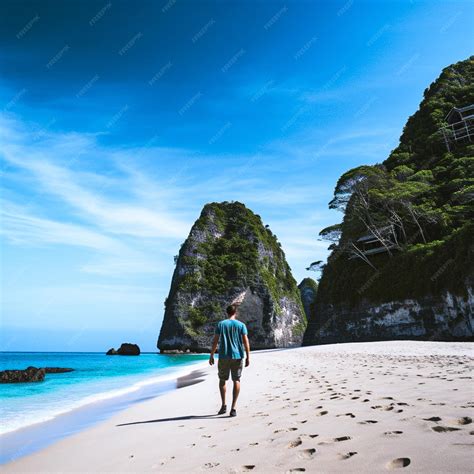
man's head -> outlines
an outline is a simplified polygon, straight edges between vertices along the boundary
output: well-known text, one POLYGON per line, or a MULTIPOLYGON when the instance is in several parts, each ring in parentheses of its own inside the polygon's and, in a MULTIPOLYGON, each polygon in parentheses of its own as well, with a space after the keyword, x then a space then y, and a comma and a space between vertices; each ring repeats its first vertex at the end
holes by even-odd
POLYGON ((237 306, 233 304, 231 305, 229 305, 226 310, 228 316, 231 317, 236 315, 237 310, 237 306))

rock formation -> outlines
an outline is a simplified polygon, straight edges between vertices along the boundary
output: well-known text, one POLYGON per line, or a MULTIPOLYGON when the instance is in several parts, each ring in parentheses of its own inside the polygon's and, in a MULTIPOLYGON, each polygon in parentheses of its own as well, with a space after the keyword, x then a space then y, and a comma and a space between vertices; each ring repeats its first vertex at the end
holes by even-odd
POLYGON ((331 242, 332 252, 322 272, 314 310, 309 318, 303 345, 327 343, 392 339, 474 340, 474 248, 471 241, 474 231, 474 144, 468 133, 462 134, 473 126, 472 111, 474 100, 474 56, 445 68, 439 78, 426 89, 418 111, 408 119, 397 146, 383 163, 370 166, 360 166, 343 174, 337 183, 330 207, 342 211, 344 215, 342 222, 322 230, 321 235, 331 242))
POLYGON ((70 372, 75 369, 69 368, 51 367, 37 368, 30 365, 27 369, 13 370, 8 370, 0 371, 0 383, 19 383, 36 382, 43 381, 46 373, 57 373, 70 372))
POLYGON ((44 367, 45 373, 64 373, 74 371, 74 369, 72 368, 51 367, 50 367, 44 367))
POLYGON ((237 299, 240 303, 238 318, 247 324, 252 349, 259 349, 300 345, 306 324, 306 320, 297 286, 280 245, 268 226, 263 225, 260 217, 238 202, 208 203, 192 228, 177 257, 169 295, 165 303, 165 314, 157 345, 161 352, 185 351, 210 352, 214 328, 218 321, 225 318, 225 308, 237 299))
POLYGON ((314 305, 316 298, 318 286, 317 282, 311 278, 307 277, 308 278, 304 278, 298 286, 300 293, 302 302, 305 312, 307 319, 309 319, 314 311, 314 305))
POLYGON ((138 345, 136 344, 126 343, 122 343, 119 349, 115 350, 114 348, 109 349, 106 354, 107 355, 122 355, 133 356, 140 355, 140 349, 138 345))
POLYGON ((37 368, 30 365, 27 369, 19 370, 8 370, 0 371, 0 383, 19 383, 34 382, 43 381, 45 376, 45 368, 37 368))

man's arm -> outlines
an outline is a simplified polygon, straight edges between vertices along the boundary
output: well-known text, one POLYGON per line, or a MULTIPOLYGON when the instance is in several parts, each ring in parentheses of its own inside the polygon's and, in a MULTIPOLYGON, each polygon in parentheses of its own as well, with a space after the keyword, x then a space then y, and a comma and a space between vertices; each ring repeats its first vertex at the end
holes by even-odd
POLYGON ((243 337, 243 341, 246 353, 246 360, 245 365, 246 367, 249 366, 250 362, 250 346, 248 337, 245 333, 242 337, 243 337))
POLYGON ((214 337, 212 345, 212 347, 209 360, 209 364, 212 365, 214 364, 214 353, 216 352, 218 345, 219 337, 220 336, 216 334, 214 337))

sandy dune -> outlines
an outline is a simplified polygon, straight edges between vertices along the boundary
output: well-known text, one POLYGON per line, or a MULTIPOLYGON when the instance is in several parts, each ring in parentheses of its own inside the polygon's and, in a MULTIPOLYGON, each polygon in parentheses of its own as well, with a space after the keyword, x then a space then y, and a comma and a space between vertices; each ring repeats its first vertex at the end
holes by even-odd
POLYGON ((181 379, 179 390, 131 407, 94 427, 60 441, 44 450, 4 466, 3 472, 144 472, 148 471, 169 472, 381 472, 401 469, 405 472, 472 472, 474 457, 474 426, 473 343, 391 341, 384 342, 332 345, 253 353, 250 367, 244 369, 237 418, 215 415, 220 405, 217 387, 217 368, 204 365, 192 376, 181 379))

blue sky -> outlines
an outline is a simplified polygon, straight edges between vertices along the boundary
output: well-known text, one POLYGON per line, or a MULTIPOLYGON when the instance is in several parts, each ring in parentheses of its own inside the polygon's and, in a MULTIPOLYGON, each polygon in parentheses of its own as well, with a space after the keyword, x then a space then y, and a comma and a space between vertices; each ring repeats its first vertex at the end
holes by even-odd
POLYGON ((439 74, 443 67, 472 55, 473 3, 466 1, 436 1, 214 2, 173 0, 130 2, 107 0, 83 2, 3 0, 0 6, 0 111, 2 311, 1 350, 106 350, 125 341, 138 342, 143 350, 154 351, 174 264, 172 260, 205 202, 239 199, 264 219, 281 241, 296 279, 314 275, 304 270, 311 261, 327 258, 327 244, 316 239, 320 229, 341 219, 339 213, 326 209, 337 179, 348 168, 382 161, 396 145, 407 117, 417 109, 424 90, 439 74))

